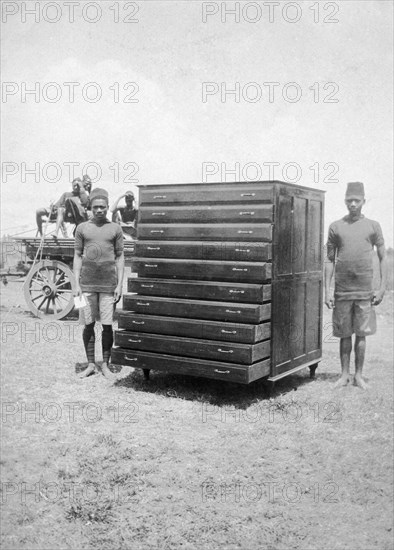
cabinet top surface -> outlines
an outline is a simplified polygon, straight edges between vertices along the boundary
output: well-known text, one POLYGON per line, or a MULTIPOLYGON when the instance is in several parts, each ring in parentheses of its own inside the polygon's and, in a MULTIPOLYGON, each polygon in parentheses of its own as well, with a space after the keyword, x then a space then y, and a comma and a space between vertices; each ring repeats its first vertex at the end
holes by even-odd
POLYGON ((218 186, 239 185, 264 186, 281 187, 283 186, 292 189, 303 189, 325 194, 326 191, 316 188, 285 182, 278 180, 269 180, 267 181, 245 181, 223 182, 215 182, 181 183, 170 183, 166 184, 162 183, 155 183, 143 185, 136 185, 141 190, 148 190, 154 188, 174 187, 175 188, 179 186, 186 187, 191 187, 195 188, 207 186, 218 186))

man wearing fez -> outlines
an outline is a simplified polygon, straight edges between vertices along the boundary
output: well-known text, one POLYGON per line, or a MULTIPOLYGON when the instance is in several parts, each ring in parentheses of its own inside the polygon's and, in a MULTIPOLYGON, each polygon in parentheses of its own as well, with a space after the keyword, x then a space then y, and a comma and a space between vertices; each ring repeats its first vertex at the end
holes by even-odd
POLYGON ((352 182, 347 185, 345 201, 349 214, 330 225, 327 244, 327 261, 325 271, 325 302, 329 309, 333 309, 333 335, 340 338, 340 355, 342 374, 335 386, 345 386, 350 382, 349 371, 350 357, 352 349, 352 334, 355 334, 354 350, 355 356, 355 369, 354 384, 363 389, 367 387, 362 375, 366 345, 366 336, 376 333, 376 316, 374 306, 381 303, 385 291, 387 271, 384 242, 380 224, 365 217, 360 213, 365 202, 364 187, 362 182, 352 182), (373 291, 373 252, 376 246, 380 267, 380 290, 373 291), (329 288, 334 274, 335 280, 334 296, 329 288))
POLYGON ((121 299, 124 267, 123 240, 123 234, 119 225, 108 220, 106 216, 108 211, 108 194, 106 190, 99 188, 94 188, 90 195, 90 202, 93 216, 90 220, 79 225, 76 230, 75 240, 74 270, 76 281, 75 295, 86 299, 87 305, 80 310, 80 319, 85 326, 83 332, 83 340, 88 361, 88 365, 80 377, 86 377, 95 372, 95 322, 100 320, 103 328, 102 341, 103 361, 101 371, 104 376, 111 379, 112 374, 108 367, 113 340, 112 322, 115 304, 121 299))

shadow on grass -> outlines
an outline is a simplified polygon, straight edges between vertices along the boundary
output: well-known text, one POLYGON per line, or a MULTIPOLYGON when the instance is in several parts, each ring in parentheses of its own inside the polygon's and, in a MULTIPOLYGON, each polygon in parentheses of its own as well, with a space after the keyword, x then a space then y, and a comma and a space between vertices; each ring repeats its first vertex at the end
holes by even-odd
MULTIPOLYGON (((114 387, 131 388, 135 391, 150 393, 191 401, 208 402, 209 404, 221 406, 226 405, 231 405, 237 408, 245 409, 255 402, 266 399, 278 397, 294 391, 319 379, 319 373, 315 379, 309 379, 309 368, 277 381, 272 389, 265 380, 258 380, 247 385, 199 377, 179 375, 158 371, 150 371, 151 380, 145 380, 140 369, 136 369, 127 376, 116 381, 114 387)), ((324 380, 336 379, 337 375, 324 374, 324 380)), ((115 367, 111 367, 114 372, 115 367)))

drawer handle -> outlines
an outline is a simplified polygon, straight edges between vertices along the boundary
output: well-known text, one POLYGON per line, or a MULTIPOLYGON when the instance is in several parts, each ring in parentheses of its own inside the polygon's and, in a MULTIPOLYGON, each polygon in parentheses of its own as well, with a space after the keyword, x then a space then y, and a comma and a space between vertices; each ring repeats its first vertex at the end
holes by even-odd
POLYGON ((252 231, 240 230, 239 229, 238 234, 251 234, 254 232, 252 231))
POLYGON ((230 313, 241 314, 241 310, 232 310, 226 309, 225 311, 226 313, 230 313))
POLYGON ((165 212, 154 212, 153 211, 152 216, 164 216, 166 215, 165 212))
POLYGON ((238 332, 235 330, 231 331, 223 329, 222 328, 221 333, 230 334, 235 334, 238 332))
POLYGON ((158 264, 144 264, 144 267, 149 268, 157 268, 158 266, 158 264))
POLYGON ((147 250, 160 250, 160 247, 149 247, 148 245, 147 250))
POLYGON ((246 292, 242 290, 230 290, 229 293, 239 294, 243 294, 246 292))
POLYGON ((132 320, 132 324, 140 325, 144 325, 146 323, 143 321, 139 322, 132 320))
POLYGON ((137 305, 142 306, 148 306, 151 304, 147 302, 137 302, 137 305))
POLYGON ((232 271, 238 271, 247 272, 248 270, 248 268, 234 268, 236 267, 232 268, 232 271))
POLYGON ((135 340, 130 338, 129 337, 128 341, 134 343, 141 343, 142 340, 140 339, 135 340))
POLYGON ((125 355, 125 359, 129 361, 138 361, 138 358, 130 358, 125 355))
POLYGON ((226 370, 214 369, 214 372, 222 374, 226 374, 230 373, 230 370, 226 370))
POLYGON ((233 352, 233 350, 224 350, 220 348, 219 347, 217 351, 223 353, 228 353, 232 354, 233 352))
POLYGON ((250 215, 252 216, 256 213, 253 211, 246 211, 242 212, 243 211, 239 212, 240 217, 241 216, 246 215, 250 215))
POLYGON ((238 252, 248 252, 246 253, 250 252, 250 249, 242 249, 236 248, 235 251, 238 252))
POLYGON ((241 197, 250 197, 248 196, 254 197, 255 195, 255 193, 243 193, 242 192, 241 197))
POLYGON ((162 230, 151 230, 150 233, 159 233, 161 234, 165 232, 162 230))
POLYGON ((154 285, 151 285, 141 284, 141 288, 154 288, 154 285))
POLYGON ((152 197, 155 199, 162 199, 166 198, 166 195, 156 195, 152 197))

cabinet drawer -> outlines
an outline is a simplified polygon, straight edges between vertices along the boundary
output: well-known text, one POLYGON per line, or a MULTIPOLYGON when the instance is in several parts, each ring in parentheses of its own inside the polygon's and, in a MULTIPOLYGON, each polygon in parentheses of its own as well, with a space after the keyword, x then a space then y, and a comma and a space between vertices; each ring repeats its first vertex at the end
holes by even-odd
POLYGON ((273 202, 274 196, 273 185, 271 182, 263 183, 236 183, 210 184, 176 185, 166 185, 164 190, 163 186, 139 186, 139 205, 142 206, 150 204, 177 204, 198 203, 202 204, 207 203, 229 203, 234 202, 240 204, 254 202, 273 202))
POLYGON ((183 279, 229 281, 259 283, 267 281, 271 279, 271 263, 235 262, 203 261, 195 260, 149 259, 137 258, 133 258, 132 265, 133 271, 138 273, 138 277, 155 277, 183 279))
POLYGON ((262 262, 272 260, 272 247, 271 243, 244 243, 222 242, 186 241, 175 241, 171 242, 161 241, 135 241, 135 256, 140 257, 187 259, 216 260, 225 261, 247 261, 262 262))
POLYGON ((128 278, 128 292, 136 293, 140 295, 198 299, 234 302, 246 302, 260 304, 264 301, 271 301, 271 284, 264 285, 252 284, 216 282, 204 282, 181 280, 174 280, 147 278, 128 278))
POLYGON ((123 365, 136 368, 153 369, 185 375, 200 376, 210 378, 237 382, 247 384, 255 380, 269 375, 270 369, 270 359, 266 359, 249 366, 231 363, 198 359, 187 357, 180 357, 162 354, 130 350, 126 350, 122 348, 113 348, 111 355, 111 362, 115 365, 123 365))
POLYGON ((232 342, 249 343, 253 344, 270 338, 271 332, 271 322, 266 322, 259 324, 245 324, 194 319, 148 315, 121 311, 119 315, 119 328, 134 331, 187 337, 232 342))
POLYGON ((151 223, 164 224, 177 222, 190 223, 224 223, 228 222, 241 223, 272 222, 273 218, 273 204, 237 205, 194 205, 170 206, 163 206, 159 207, 144 206, 140 207, 138 224, 151 223))
POLYGON ((137 231, 138 239, 173 240, 190 240, 233 241, 237 242, 254 241, 272 242, 272 225, 263 223, 249 224, 245 223, 241 224, 196 224, 186 224, 182 223, 176 224, 149 224, 139 224, 137 231))
POLYGON ((139 313, 200 319, 205 319, 220 320, 229 322, 246 323, 259 323, 265 320, 269 320, 271 315, 271 303, 261 305, 257 304, 231 303, 183 299, 158 297, 150 297, 130 295, 126 294, 123 299, 123 309, 139 313))
POLYGON ((164 353, 170 355, 176 355, 223 361, 232 363, 251 364, 270 356, 270 339, 253 345, 249 344, 232 343, 181 337, 167 336, 118 330, 115 333, 115 345, 126 349, 143 350, 158 353, 164 353))

